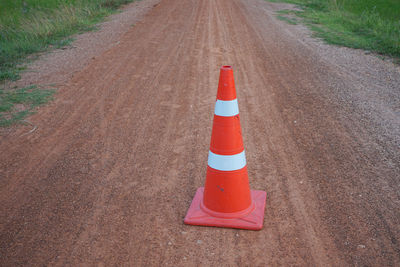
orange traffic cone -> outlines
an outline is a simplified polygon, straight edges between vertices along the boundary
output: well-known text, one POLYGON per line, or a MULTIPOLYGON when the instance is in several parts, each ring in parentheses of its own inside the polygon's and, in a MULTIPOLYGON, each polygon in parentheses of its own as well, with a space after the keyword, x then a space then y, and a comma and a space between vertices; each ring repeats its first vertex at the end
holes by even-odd
POLYGON ((266 191, 250 190, 249 185, 245 154, 242 138, 239 117, 239 113, 233 75, 233 71, 231 66, 223 66, 220 71, 220 76, 213 125, 210 148, 208 159, 207 173, 205 186, 198 189, 184 220, 186 224, 224 227, 259 230, 263 227, 264 212, 266 199, 266 191))

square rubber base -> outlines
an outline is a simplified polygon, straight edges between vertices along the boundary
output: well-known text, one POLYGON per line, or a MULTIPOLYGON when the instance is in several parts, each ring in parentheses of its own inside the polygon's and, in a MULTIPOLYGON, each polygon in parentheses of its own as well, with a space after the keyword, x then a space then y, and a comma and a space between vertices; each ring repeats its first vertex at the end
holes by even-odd
POLYGON ((238 218, 224 218, 214 217, 205 212, 200 208, 200 204, 203 199, 204 187, 200 187, 197 191, 189 209, 185 218, 184 221, 185 224, 205 226, 211 226, 233 228, 245 229, 254 230, 258 230, 262 229, 263 225, 264 215, 266 200, 266 192, 258 190, 251 190, 251 194, 252 200, 256 207, 248 214, 242 217, 238 218))

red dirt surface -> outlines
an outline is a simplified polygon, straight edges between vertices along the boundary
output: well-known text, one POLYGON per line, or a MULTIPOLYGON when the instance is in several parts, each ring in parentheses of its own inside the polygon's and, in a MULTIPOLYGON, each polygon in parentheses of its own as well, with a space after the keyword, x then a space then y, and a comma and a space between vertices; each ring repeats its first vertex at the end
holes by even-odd
POLYGON ((0 144, 0 266, 48 265, 213 266, 400 266, 399 157, 399 134, 382 134, 382 127, 367 119, 357 103, 339 94, 346 88, 357 90, 358 79, 346 75, 343 68, 321 59, 317 52, 294 35, 272 13, 274 6, 263 1, 227 0, 163 0, 148 13, 143 20, 128 30, 114 47, 99 55, 59 89, 55 100, 29 119, 39 127, 34 133, 21 136, 27 130, 24 126, 3 137, 0 144), (251 231, 183 225, 183 219, 197 189, 204 183, 219 69, 223 65, 233 65, 251 188, 267 191, 267 203, 263 231, 251 231))

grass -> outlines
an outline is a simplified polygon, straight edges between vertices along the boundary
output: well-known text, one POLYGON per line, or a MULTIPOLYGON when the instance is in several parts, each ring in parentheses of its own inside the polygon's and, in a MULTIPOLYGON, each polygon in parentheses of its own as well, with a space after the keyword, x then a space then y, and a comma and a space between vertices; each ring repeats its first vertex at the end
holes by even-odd
POLYGON ((272 2, 284 2, 298 5, 302 11, 286 10, 278 16, 283 17, 282 14, 294 14, 303 18, 305 23, 308 24, 317 36, 332 44, 373 51, 379 54, 393 57, 398 62, 400 62, 400 0, 268 0, 272 2))
POLYGON ((35 107, 45 104, 47 101, 51 100, 52 96, 55 91, 54 89, 43 89, 36 86, 29 86, 29 87, 17 89, 8 90, 0 89, 0 126, 5 127, 9 126, 24 119, 28 115, 34 112, 35 107))
POLYGON ((279 15, 278 14, 277 18, 283 21, 285 21, 290 24, 295 25, 297 24, 297 21, 295 19, 279 15))
POLYGON ((291 13, 293 11, 289 10, 280 10, 276 12, 281 15, 276 16, 278 17, 277 18, 283 21, 285 21, 290 24, 295 25, 297 24, 297 19, 293 17, 291 13))
POLYGON ((50 47, 54 47, 58 48, 69 44, 72 40, 70 36, 73 34, 94 29, 94 25, 113 12, 121 5, 134 0, 0 0, 0 81, 9 80, 17 80, 23 68, 22 64, 26 62, 29 56, 35 53, 44 51, 50 47))

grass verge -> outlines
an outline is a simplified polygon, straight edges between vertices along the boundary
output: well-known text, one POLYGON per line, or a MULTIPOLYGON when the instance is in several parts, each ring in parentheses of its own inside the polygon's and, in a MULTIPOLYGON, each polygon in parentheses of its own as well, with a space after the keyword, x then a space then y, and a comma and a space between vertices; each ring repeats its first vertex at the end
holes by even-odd
POLYGON ((0 81, 9 80, 15 80, 19 78, 19 74, 23 67, 21 64, 27 61, 28 56, 35 53, 44 51, 50 47, 61 47, 69 44, 72 40, 69 36, 73 34, 94 29, 94 25, 113 12, 121 5, 134 1, 132 0, 53 0, 0 0, 0 81))
MULTIPOLYGON (((281 14, 293 14, 303 18, 304 22, 313 30, 316 36, 323 39, 330 44, 341 45, 354 48, 370 50, 382 55, 386 55, 394 58, 396 62, 400 62, 400 0, 268 0, 271 2, 284 2, 298 5, 302 11, 289 10, 285 10, 278 16, 286 18, 281 14)), ((286 17, 289 21, 292 19, 286 17)))
POLYGON ((29 87, 17 89, 8 90, 0 89, 0 127, 6 127, 11 125, 24 119, 28 115, 33 113, 35 108, 36 107, 41 105, 52 99, 55 89, 43 89, 36 86, 29 86, 29 87))

